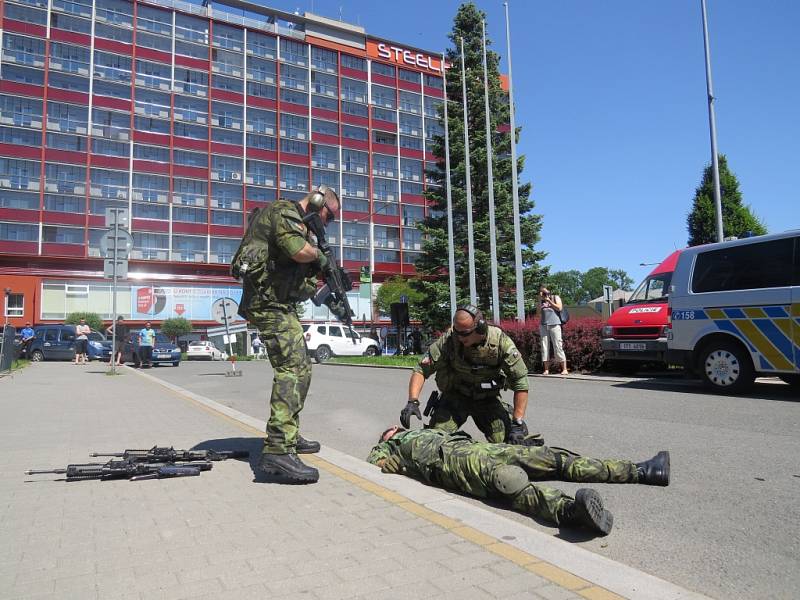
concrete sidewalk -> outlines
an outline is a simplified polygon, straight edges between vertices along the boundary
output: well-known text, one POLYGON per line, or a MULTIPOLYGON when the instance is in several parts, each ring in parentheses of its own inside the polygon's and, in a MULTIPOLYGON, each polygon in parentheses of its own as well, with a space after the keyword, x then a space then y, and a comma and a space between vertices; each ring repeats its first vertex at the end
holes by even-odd
POLYGON ((101 598, 105 599, 254 598, 498 598, 697 598, 696 594, 582 550, 473 507, 454 496, 401 477, 384 475, 361 459, 327 449, 308 460, 321 470, 320 482, 307 487, 255 483, 252 467, 258 460, 264 423, 128 368, 116 377, 106 377, 104 365, 77 367, 67 363, 34 364, 13 376, 0 379, 0 494, 0 536, 5 550, 0 558, 0 598, 101 598), (90 462, 89 452, 151 447, 156 444, 183 448, 250 449, 251 462, 229 460, 196 477, 136 482, 122 481, 64 483, 58 475, 25 476, 24 470, 90 462))

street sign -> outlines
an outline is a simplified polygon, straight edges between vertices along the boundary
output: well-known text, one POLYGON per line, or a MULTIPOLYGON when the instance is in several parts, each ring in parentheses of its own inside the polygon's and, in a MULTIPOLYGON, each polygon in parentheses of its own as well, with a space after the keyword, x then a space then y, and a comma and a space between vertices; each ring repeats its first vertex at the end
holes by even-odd
POLYGON ((114 227, 104 232, 100 239, 99 245, 103 256, 114 258, 115 238, 116 237, 117 258, 120 259, 126 258, 132 249, 134 242, 132 235, 126 229, 117 228, 115 233, 114 227))
POLYGON ((116 226, 127 229, 129 224, 129 213, 127 208, 105 208, 105 226, 110 228, 116 226))
POLYGON ((211 313, 214 320, 221 324, 231 324, 237 317, 239 307, 237 302, 230 298, 220 298, 213 303, 211 309, 211 313))
POLYGON ((604 301, 610 305, 613 301, 613 286, 609 285, 604 285, 603 287, 604 297, 604 301))
POLYGON ((114 263, 116 263, 116 278, 121 279, 127 278, 128 268, 128 259, 120 259, 106 258, 104 261, 104 278, 114 278, 114 270, 115 266, 114 263))

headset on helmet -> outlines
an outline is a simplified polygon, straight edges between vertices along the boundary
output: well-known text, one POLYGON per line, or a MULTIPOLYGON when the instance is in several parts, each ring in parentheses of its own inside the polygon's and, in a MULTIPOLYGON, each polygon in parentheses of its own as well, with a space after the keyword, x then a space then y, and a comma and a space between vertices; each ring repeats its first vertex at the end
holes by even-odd
POLYGON ((484 336, 488 330, 488 325, 480 309, 472 304, 465 304, 457 308, 457 311, 463 311, 472 316, 474 325, 474 332, 484 336))
POLYGON ((311 210, 315 212, 320 212, 326 203, 325 196, 329 189, 326 185, 321 185, 312 191, 308 198, 308 205, 311 210))

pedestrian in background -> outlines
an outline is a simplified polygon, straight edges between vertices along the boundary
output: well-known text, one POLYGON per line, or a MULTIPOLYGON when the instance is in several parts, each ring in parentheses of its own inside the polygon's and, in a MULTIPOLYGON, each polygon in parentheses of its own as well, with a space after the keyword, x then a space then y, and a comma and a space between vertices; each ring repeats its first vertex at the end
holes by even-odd
POLYGON ((20 350, 20 356, 24 356, 25 358, 29 358, 28 354, 29 352, 29 347, 33 340, 35 336, 35 332, 31 326, 31 322, 26 322, 25 326, 20 333, 21 337, 20 350))
POLYGON ((568 374, 566 358, 563 348, 562 325, 560 313, 563 308, 562 300, 558 295, 551 292, 546 286, 542 285, 539 292, 540 306, 540 325, 541 347, 543 366, 543 374, 548 375, 551 362, 561 365, 560 374, 564 375, 568 374), (555 359, 551 361, 551 348, 555 359))
POLYGON ((257 334, 252 341, 252 349, 257 359, 261 356, 264 346, 261 340, 257 334))
POLYGON ((144 328, 139 331, 139 356, 141 367, 151 367, 152 355, 155 338, 155 332, 152 328, 150 322, 147 322, 144 328))
POLYGON ((91 328, 86 324, 85 319, 81 318, 79 323, 76 328, 75 360, 73 364, 86 364, 88 361, 87 351, 88 353, 88 334, 91 333, 91 328))
POLYGON ((117 318, 116 327, 116 334, 114 334, 114 324, 112 323, 106 330, 106 332, 110 338, 114 339, 115 346, 109 364, 111 367, 116 359, 116 366, 122 365, 124 348, 129 336, 129 328, 124 323, 124 317, 120 314, 117 318))

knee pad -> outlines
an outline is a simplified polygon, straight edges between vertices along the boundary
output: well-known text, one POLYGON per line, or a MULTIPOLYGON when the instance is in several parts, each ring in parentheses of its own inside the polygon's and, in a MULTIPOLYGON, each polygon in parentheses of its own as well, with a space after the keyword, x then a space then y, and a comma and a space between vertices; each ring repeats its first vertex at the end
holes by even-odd
POLYGON ((510 465, 501 465, 492 471, 492 482, 497 491, 506 496, 514 496, 524 489, 529 483, 527 474, 521 467, 510 465))

